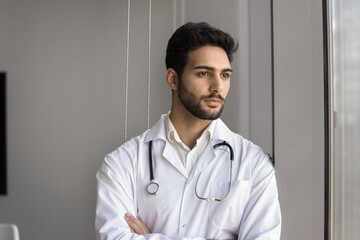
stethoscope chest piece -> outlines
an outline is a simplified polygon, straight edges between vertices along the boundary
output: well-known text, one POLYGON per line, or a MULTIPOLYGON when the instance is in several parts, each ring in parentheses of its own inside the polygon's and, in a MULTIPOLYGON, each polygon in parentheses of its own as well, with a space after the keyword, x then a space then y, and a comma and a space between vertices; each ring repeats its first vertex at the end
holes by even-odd
POLYGON ((159 184, 152 180, 148 185, 147 188, 147 192, 152 195, 156 194, 157 193, 159 188, 159 184))

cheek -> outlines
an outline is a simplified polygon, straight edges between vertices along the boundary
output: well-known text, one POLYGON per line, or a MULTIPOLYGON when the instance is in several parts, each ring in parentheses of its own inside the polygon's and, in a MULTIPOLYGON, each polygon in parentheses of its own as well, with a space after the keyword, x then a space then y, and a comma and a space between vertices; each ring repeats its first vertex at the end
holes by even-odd
POLYGON ((229 81, 224 84, 224 88, 223 95, 225 96, 223 96, 225 99, 228 94, 230 89, 230 81, 229 81))
POLYGON ((209 88, 207 83, 205 82, 207 81, 200 81, 197 79, 192 80, 194 81, 190 81, 186 83, 186 86, 184 86, 189 92, 197 96, 205 95, 208 94, 208 88, 209 88))

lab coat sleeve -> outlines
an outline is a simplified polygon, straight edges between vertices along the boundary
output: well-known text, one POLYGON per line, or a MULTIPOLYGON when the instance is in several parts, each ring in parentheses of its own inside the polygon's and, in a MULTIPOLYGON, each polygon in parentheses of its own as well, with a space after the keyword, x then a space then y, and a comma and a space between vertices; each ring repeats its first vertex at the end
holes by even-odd
MULTIPOLYGON (((96 236, 97 240, 133 239, 144 240, 169 240, 170 238, 164 235, 158 233, 154 233, 146 235, 139 235, 130 232, 130 230, 124 218, 126 212, 128 212, 134 216, 136 216, 137 209, 136 202, 136 169, 132 154, 124 149, 116 154, 110 154, 106 156, 96 176, 97 180, 97 193, 96 216, 95 222, 96 236)), ((177 238, 178 239, 186 240, 191 238, 177 238)), ((198 240, 203 240, 203 238, 192 238, 198 240)))
POLYGON ((281 215, 274 169, 273 165, 268 155, 263 155, 262 159, 257 163, 253 173, 252 186, 250 197, 245 209, 240 228, 239 235, 238 234, 240 240, 279 240, 281 232, 281 215))

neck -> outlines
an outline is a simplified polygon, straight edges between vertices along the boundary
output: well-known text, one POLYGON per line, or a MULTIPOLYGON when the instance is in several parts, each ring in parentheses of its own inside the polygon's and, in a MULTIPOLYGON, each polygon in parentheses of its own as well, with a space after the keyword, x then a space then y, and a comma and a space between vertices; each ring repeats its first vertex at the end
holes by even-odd
POLYGON ((183 143, 191 149, 195 146, 197 140, 201 135, 204 130, 208 127, 212 120, 206 120, 200 119, 194 116, 184 108, 182 109, 176 109, 172 106, 171 112, 169 117, 183 143))

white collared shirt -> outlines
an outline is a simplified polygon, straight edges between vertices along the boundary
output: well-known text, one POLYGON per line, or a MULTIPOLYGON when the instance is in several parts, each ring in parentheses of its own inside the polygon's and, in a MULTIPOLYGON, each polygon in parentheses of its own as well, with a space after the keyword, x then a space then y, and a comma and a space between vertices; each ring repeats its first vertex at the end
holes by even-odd
POLYGON ((183 143, 170 119, 170 114, 169 112, 165 118, 165 127, 167 135, 167 138, 171 146, 172 146, 176 153, 176 154, 172 156, 182 163, 185 168, 188 175, 190 175, 190 173, 197 160, 207 145, 212 139, 213 132, 216 124, 213 120, 197 140, 195 146, 191 149, 183 143))

